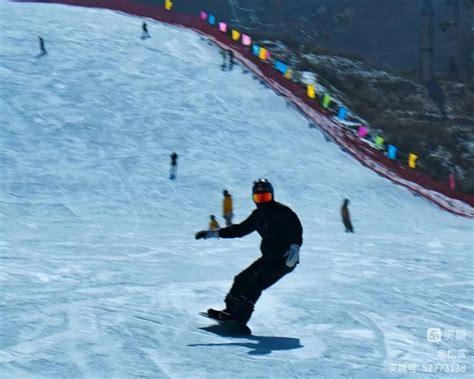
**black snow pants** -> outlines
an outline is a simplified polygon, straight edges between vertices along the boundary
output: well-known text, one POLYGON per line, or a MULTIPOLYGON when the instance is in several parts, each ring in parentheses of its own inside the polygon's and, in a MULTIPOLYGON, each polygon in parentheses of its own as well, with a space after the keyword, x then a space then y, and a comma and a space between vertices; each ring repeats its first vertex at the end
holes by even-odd
POLYGON ((346 233, 351 232, 349 233, 354 233, 353 227, 351 221, 349 220, 343 220, 343 221, 345 228, 346 233))
POLYGON ((225 299, 226 307, 226 311, 232 314, 238 320, 244 323, 247 323, 253 312, 255 304, 263 291, 275 283, 285 275, 294 270, 295 267, 290 268, 286 265, 284 260, 275 261, 271 261, 260 258, 254 262, 248 267, 237 275, 230 290, 225 299))
POLYGON ((284 260, 278 261, 270 261, 259 258, 248 267, 237 275, 228 294, 234 297, 244 296, 246 299, 255 304, 263 291, 275 283, 285 275, 294 270, 285 264, 284 260))

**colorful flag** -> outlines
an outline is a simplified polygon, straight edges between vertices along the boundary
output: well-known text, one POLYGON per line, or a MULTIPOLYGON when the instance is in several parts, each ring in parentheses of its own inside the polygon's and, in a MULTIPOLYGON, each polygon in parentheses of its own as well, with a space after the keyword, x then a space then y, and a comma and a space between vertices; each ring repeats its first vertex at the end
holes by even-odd
POLYGON ((363 137, 367 136, 368 132, 368 128, 364 126, 359 126, 358 132, 358 136, 361 138, 365 138, 363 137))
POLYGON ((234 29, 232 31, 232 38, 234 41, 238 41, 240 37, 240 32, 234 29))
POLYGON ((456 186, 455 179, 455 177, 453 173, 450 173, 449 176, 449 186, 452 191, 454 191, 456 186))
POLYGON ((288 66, 282 62, 278 61, 275 61, 274 64, 275 69, 279 71, 283 74, 285 74, 288 68, 288 66))
POLYGON ((337 117, 341 120, 345 120, 347 113, 347 109, 345 107, 341 106, 338 111, 338 115, 337 117))
POLYGON ((247 35, 243 34, 242 35, 242 44, 245 46, 250 46, 252 42, 251 37, 247 35))
POLYGON ((227 24, 223 22, 219 22, 218 26, 220 31, 224 33, 228 32, 227 31, 227 24))
POLYGON ((374 139, 374 143, 375 143, 377 149, 383 149, 383 147, 384 141, 385 141, 383 137, 377 135, 374 139))
POLYGON ((252 49, 253 55, 258 56, 259 56, 259 52, 260 48, 258 45, 254 44, 253 43, 252 49))
POLYGON ((391 145, 389 145, 388 148, 388 157, 393 160, 395 160, 397 155, 397 148, 395 146, 391 145))
POLYGON ((325 93, 323 97, 323 101, 322 102, 323 108, 328 108, 331 102, 331 96, 327 93, 325 93))
POLYGON ((416 166, 416 161, 418 157, 418 156, 412 153, 409 154, 408 163, 410 168, 415 168, 416 166))

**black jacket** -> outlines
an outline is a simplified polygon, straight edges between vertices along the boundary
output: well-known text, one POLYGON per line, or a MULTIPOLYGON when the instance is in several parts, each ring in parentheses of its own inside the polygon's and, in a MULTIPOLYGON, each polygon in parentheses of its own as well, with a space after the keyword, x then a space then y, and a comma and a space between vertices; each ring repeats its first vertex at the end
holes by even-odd
POLYGON ((176 153, 172 153, 170 156, 171 160, 171 165, 173 166, 177 166, 177 162, 178 156, 176 153))
POLYGON ((350 215, 349 210, 347 205, 343 205, 341 208, 341 213, 342 219, 344 223, 350 223, 350 215))
POLYGON ((302 236, 302 226, 296 214, 288 207, 277 202, 273 201, 254 210, 248 218, 240 224, 236 224, 219 230, 219 237, 224 238, 229 238, 242 237, 255 231, 259 233, 262 238, 260 249, 264 259, 273 260, 279 260, 283 258, 284 254, 289 248, 292 243, 301 246, 303 241, 302 236))

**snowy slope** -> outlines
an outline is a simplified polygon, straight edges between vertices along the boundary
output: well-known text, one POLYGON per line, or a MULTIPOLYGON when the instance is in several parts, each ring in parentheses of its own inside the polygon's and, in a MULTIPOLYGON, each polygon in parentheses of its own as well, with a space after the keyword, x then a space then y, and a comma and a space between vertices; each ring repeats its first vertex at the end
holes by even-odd
MULTIPOLYGON (((397 377, 393 365, 467 364, 472 375, 473 220, 454 216, 369 171, 328 141, 292 107, 238 66, 231 72, 221 72, 219 50, 194 32, 149 21, 152 39, 140 41, 140 19, 108 11, 51 5, 0 2, 0 378, 40 377, 101 378, 155 377, 190 378, 272 377, 371 378, 397 377), (219 307, 234 275, 259 256, 257 234, 238 240, 194 241, 194 232, 206 227, 209 213, 220 215, 221 192, 225 187, 233 194, 237 220, 242 220, 253 208, 249 191, 253 180, 265 176, 273 182, 278 200, 293 207, 303 221, 304 235, 301 263, 295 272, 264 293, 249 324, 255 336, 240 339, 220 336, 202 328, 213 324, 196 314, 210 306, 219 307), (427 343, 426 329, 465 330, 467 339, 427 343), (349 197, 356 235, 344 234, 338 209, 344 197, 349 197), (169 153, 179 153, 178 181, 168 181, 169 153), (44 36, 49 54, 37 59, 37 35, 44 36), (440 349, 456 349, 457 359, 438 358, 440 349)), ((419 377, 457 377, 461 374, 425 373, 419 377)))

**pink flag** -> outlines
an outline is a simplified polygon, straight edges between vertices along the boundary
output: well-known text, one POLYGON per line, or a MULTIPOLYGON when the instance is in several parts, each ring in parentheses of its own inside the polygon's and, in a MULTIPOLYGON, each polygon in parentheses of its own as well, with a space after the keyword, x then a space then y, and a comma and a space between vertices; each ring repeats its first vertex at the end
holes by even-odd
POLYGON ((453 174, 451 172, 449 175, 449 186, 452 191, 456 190, 455 189, 455 178, 453 174))
POLYGON ((227 31, 227 24, 223 22, 219 22, 219 31, 224 32, 222 33, 226 33, 227 31))
POLYGON ((200 14, 200 16, 202 20, 206 20, 207 18, 207 13, 203 11, 201 11, 200 14))
POLYGON ((250 46, 252 42, 251 38, 248 35, 242 34, 242 44, 245 46, 250 46))
POLYGON ((364 138, 368 133, 368 129, 364 126, 360 126, 358 131, 358 135, 360 138, 364 138))

